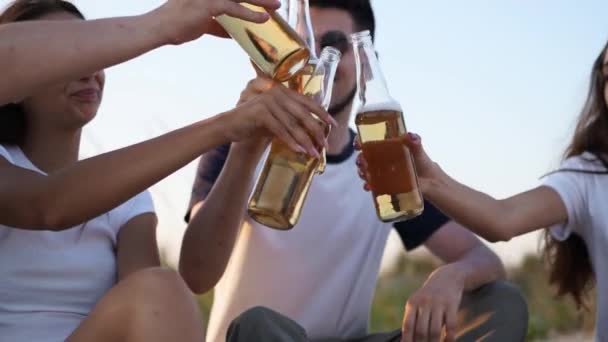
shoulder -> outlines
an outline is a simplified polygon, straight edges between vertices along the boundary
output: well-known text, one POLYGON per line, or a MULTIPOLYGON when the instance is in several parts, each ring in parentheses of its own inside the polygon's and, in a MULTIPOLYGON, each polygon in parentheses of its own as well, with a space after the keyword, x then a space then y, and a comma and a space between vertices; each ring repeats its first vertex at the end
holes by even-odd
POLYGON ((155 212, 153 200, 149 191, 144 191, 131 198, 109 212, 111 222, 114 227, 118 229, 120 228, 130 220, 135 217, 142 214, 155 212))
POLYGON ((581 153, 582 154, 570 157, 564 160, 561 164, 559 168, 556 172, 563 171, 569 172, 574 171, 574 172, 579 171, 604 172, 608 172, 607 166, 604 163, 598 156, 592 153, 588 152, 581 153))
POLYGON ((585 153, 567 158, 563 161, 559 167, 545 176, 543 181, 544 185, 557 189, 566 188, 580 187, 591 180, 595 176, 608 174, 608 169, 602 160, 592 153, 586 152, 585 153))
POLYGON ((0 144, 0 157, 1 157, 7 160, 9 163, 14 164, 13 156, 12 155, 9 151, 11 150, 11 147, 6 145, 0 144))

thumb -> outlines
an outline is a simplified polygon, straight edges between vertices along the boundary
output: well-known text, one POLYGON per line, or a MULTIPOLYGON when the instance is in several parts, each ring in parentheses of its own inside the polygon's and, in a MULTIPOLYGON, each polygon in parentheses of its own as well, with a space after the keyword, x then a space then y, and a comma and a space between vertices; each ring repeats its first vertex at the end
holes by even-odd
POLYGON ((220 24, 214 20, 211 20, 208 28, 206 33, 217 37, 220 38, 230 38, 230 36, 220 24))
POLYGON ((418 134, 410 132, 409 132, 404 139, 404 144, 409 148, 411 153, 416 157, 422 156, 426 153, 425 152, 422 145, 421 138, 418 134))

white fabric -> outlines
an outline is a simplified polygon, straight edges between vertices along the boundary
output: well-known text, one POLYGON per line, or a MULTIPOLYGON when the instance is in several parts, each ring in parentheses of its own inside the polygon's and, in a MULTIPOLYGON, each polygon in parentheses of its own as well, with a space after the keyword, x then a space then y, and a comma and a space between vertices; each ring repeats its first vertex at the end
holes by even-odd
MULTIPOLYGON (((573 232, 582 237, 587 246, 597 281, 597 330, 596 341, 608 341, 608 326, 602 322, 608 322, 608 174, 590 174, 567 171, 560 171, 547 177, 544 184, 557 192, 566 206, 568 214, 568 219, 566 223, 551 227, 552 236, 561 241, 567 239, 573 232)), ((592 154, 587 153, 567 159, 559 169, 569 169, 595 171, 606 171, 605 167, 592 154)))
MULTIPOLYGON (((85 224, 60 232, 22 230, 0 225, 0 341, 64 341, 93 308, 95 304, 116 282, 117 265, 115 252, 117 235, 121 227, 131 219, 141 214, 154 211, 150 194, 144 192, 107 213, 89 221, 85 224)), ((0 155, 16 166, 44 174, 31 163, 18 147, 0 146, 0 155)))
POLYGON ((370 194, 363 191, 355 163, 357 155, 353 154, 348 160, 337 164, 328 164, 325 174, 314 177, 299 223, 291 230, 286 232, 273 230, 248 219, 243 226, 225 274, 215 289, 213 306, 208 328, 207 340, 213 342, 224 341, 227 328, 232 320, 250 307, 262 305, 275 310, 291 318, 304 327, 311 338, 330 337, 353 337, 365 335, 368 325, 368 318, 381 260, 388 235, 393 226, 378 221, 370 194))

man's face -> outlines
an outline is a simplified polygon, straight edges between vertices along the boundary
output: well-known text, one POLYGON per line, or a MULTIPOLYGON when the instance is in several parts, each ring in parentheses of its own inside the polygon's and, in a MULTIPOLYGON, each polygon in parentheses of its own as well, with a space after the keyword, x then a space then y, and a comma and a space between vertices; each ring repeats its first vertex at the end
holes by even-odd
POLYGON ((346 11, 340 9, 311 7, 310 13, 315 35, 317 54, 321 54, 322 44, 334 46, 342 52, 342 58, 337 68, 334 84, 332 99, 329 112, 335 115, 334 111, 341 111, 350 104, 356 88, 356 67, 354 55, 350 41, 350 35, 357 31, 356 26, 350 14, 346 11))

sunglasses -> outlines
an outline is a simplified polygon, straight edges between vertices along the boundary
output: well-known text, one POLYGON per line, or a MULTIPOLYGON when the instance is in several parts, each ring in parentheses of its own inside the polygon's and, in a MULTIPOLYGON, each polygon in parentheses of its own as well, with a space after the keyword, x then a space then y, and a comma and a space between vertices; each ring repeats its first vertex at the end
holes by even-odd
POLYGON ((350 49, 350 44, 346 34, 340 31, 329 31, 321 36, 320 40, 320 44, 321 50, 326 47, 330 46, 335 48, 343 54, 347 53, 350 49))

